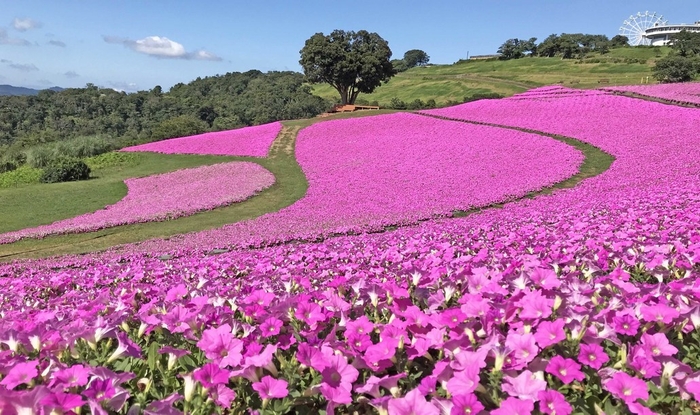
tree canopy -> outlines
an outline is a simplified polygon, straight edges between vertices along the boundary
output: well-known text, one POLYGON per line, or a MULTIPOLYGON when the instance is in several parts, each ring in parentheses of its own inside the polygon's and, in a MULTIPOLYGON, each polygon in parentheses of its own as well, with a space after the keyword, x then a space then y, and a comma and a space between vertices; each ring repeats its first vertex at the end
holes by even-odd
POLYGON ((262 72, 254 70, 243 73, 235 72, 197 79, 187 84, 179 83, 165 93, 159 85, 152 89, 129 94, 89 84, 84 88, 70 88, 59 92, 44 90, 35 96, 0 96, 0 162, 9 154, 38 144, 63 141, 78 137, 99 135, 117 147, 124 144, 143 142, 206 131, 218 131, 286 119, 309 118, 327 110, 329 103, 312 94, 301 72, 262 72))
POLYGON ((675 82, 684 82, 689 81, 696 77, 700 72, 700 33, 683 30, 671 37, 669 44, 672 49, 672 54, 657 61, 653 70, 653 76, 660 82, 668 83, 675 82))
POLYGON ((396 72, 391 62, 392 53, 387 42, 376 33, 371 33, 365 30, 352 31, 335 30, 328 35, 317 33, 307 40, 300 52, 301 58, 299 62, 302 67, 307 80, 313 83, 328 83, 339 92, 341 104, 353 104, 359 93, 371 93, 383 82, 388 81, 396 72))
POLYGON ((564 59, 579 57, 593 51, 604 53, 608 51, 610 47, 619 47, 627 44, 627 38, 623 36, 613 38, 614 42, 603 35, 595 35, 578 33, 574 34, 563 33, 559 35, 555 34, 550 35, 539 44, 536 43, 537 38, 531 38, 527 40, 514 38, 508 40, 501 45, 497 52, 502 60, 518 59, 527 56, 553 57, 558 56, 564 59))
POLYGON ((428 54, 425 51, 417 49, 413 49, 408 51, 404 54, 403 60, 408 68, 412 68, 416 66, 425 66, 429 62, 430 58, 428 54))

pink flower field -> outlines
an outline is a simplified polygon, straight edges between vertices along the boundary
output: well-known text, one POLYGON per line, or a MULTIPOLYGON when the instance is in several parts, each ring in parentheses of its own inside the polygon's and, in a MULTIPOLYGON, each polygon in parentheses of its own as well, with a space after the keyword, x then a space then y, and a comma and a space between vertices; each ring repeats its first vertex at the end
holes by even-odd
MULTIPOLYGON (((251 235, 269 230, 277 243, 253 249, 211 250, 243 239, 242 234, 225 228, 88 255, 18 261, 0 266, 0 411, 11 413, 134 413, 155 414, 224 413, 430 414, 691 414, 700 412, 700 155, 696 150, 700 110, 595 92, 555 89, 530 91, 526 96, 482 101, 428 112, 434 115, 528 128, 574 137, 599 147, 617 158, 610 169, 571 188, 489 209, 463 218, 439 218, 385 232, 321 237, 300 243, 298 228, 286 228, 286 240, 278 240, 271 222, 251 222, 251 235)), ((441 160, 454 152, 490 173, 475 155, 502 142, 551 143, 542 137, 508 136, 505 130, 404 114, 383 118, 391 128, 375 124, 380 117, 366 118, 363 123, 336 123, 301 132, 296 155, 310 180, 308 199, 322 182, 313 173, 315 166, 342 171, 354 189, 400 189, 420 202, 403 199, 405 206, 438 208, 456 200, 437 197, 432 205, 411 189, 411 181, 433 172, 452 186, 463 186, 440 173, 441 160), (341 143, 323 142, 323 132, 339 128, 357 132, 341 143), (404 180, 384 181, 383 170, 406 168, 404 180), (397 158, 376 158, 369 147, 389 149, 397 158), (353 163, 368 157, 375 163, 361 169, 353 163), (427 164, 413 168, 406 158, 427 164), (395 150, 394 139, 404 143, 404 149, 395 150), (353 151, 334 153, 338 145, 353 151)), ((335 210, 336 223, 355 212, 350 207, 335 210)), ((309 230, 321 215, 308 210, 309 230)), ((364 204, 368 197, 358 190, 356 201, 364 204)), ((472 172, 449 158, 457 171, 472 172)), ((429 184, 450 194, 436 179, 429 184)), ((507 171, 513 181, 522 171, 507 171)))
POLYGON ((620 92, 631 92, 643 96, 657 98, 681 103, 700 104, 700 82, 692 82, 688 83, 679 83, 648 85, 637 85, 610 87, 604 88, 605 91, 620 92))
POLYGON ((120 151, 137 152, 145 151, 169 154, 195 154, 264 157, 266 156, 272 143, 280 132, 282 127, 280 121, 267 124, 225 131, 207 133, 191 136, 165 140, 124 148, 120 151))
POLYGON ((273 175, 258 164, 247 162, 231 162, 182 170, 141 178, 133 178, 124 180, 129 192, 122 200, 101 210, 69 219, 58 221, 51 224, 4 234, 0 234, 0 243, 9 243, 25 238, 40 238, 50 235, 87 232, 127 224, 169 220, 242 201, 272 185, 275 180, 273 175))
POLYGON ((467 210, 517 198, 567 178, 576 173, 584 157, 578 150, 547 137, 512 130, 447 121, 411 114, 399 113, 318 123, 301 131, 297 139, 296 156, 309 182, 309 188, 306 196, 289 207, 253 220, 229 225, 212 233, 200 233, 190 237, 203 239, 195 243, 206 245, 256 245, 293 239, 315 238, 319 236, 348 232, 377 231, 388 225, 407 224, 435 217, 448 216, 455 210, 467 210))

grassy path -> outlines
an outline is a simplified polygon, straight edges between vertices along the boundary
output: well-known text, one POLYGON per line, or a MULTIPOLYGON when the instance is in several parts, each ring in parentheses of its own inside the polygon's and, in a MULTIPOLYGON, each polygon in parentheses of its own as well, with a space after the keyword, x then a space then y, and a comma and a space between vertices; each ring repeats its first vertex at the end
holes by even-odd
MULTIPOLYGON (((129 225, 111 228, 89 233, 54 236, 40 240, 27 239, 6 245, 0 245, 0 262, 21 258, 43 257, 64 254, 78 254, 108 249, 112 246, 158 238, 167 238, 174 235, 216 228, 231 223, 255 218, 266 213, 277 211, 293 203, 305 195, 308 183, 294 156, 294 145, 298 132, 305 127, 321 121, 369 115, 364 113, 346 113, 324 118, 306 120, 286 121, 282 130, 272 145, 267 158, 260 159, 242 157, 228 159, 252 161, 258 163, 273 173, 276 178, 276 183, 258 195, 243 202, 171 221, 129 225)), ((533 197, 559 189, 573 187, 582 180, 599 174, 608 169, 614 158, 601 150, 575 139, 522 128, 494 124, 471 122, 471 123, 511 129, 542 135, 563 142, 576 148, 583 152, 585 159, 577 174, 548 188, 530 194, 524 197, 533 197)), ((453 217, 460 217, 486 209, 499 207, 503 205, 494 205, 467 211, 455 211, 453 217)), ((372 111, 370 115, 387 114, 395 111, 382 110, 372 111)), ((385 230, 391 230, 396 228, 388 225, 385 230)), ((468 121, 446 119, 457 122, 470 122, 468 121)))

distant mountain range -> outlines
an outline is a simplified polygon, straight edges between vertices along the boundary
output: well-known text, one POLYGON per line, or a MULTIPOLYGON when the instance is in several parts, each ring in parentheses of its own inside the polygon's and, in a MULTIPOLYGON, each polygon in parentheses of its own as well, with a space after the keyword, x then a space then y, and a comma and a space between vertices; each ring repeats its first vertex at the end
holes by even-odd
MULTIPOLYGON (((0 85, 0 96, 25 95, 37 95, 40 90, 36 89, 21 87, 17 87, 9 85, 0 85)), ((55 86, 47 89, 59 92, 65 89, 55 86)))

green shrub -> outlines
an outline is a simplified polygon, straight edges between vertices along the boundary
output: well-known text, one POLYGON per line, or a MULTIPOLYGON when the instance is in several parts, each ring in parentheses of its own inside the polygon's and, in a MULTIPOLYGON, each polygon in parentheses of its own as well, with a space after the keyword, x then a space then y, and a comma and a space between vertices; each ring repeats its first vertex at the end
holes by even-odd
POLYGON ((407 108, 407 106, 405 102, 396 97, 392 98, 388 106, 388 108, 394 109, 403 110, 407 108))
POLYGON ((84 161, 92 171, 110 167, 132 165, 138 164, 140 158, 140 154, 129 152, 110 152, 87 158, 84 161))
POLYGON ((27 151, 26 155, 27 164, 34 168, 45 168, 54 163, 57 157, 53 146, 47 145, 42 145, 40 146, 32 147, 27 151))
POLYGON ((42 169, 36 169, 25 165, 17 168, 17 169, 3 173, 0 173, 0 188, 4 188, 17 187, 30 184, 39 183, 43 173, 42 169))
POLYGON ((44 169, 44 172, 41 178, 41 182, 46 183, 54 183, 72 181, 85 180, 89 178, 90 174, 90 169, 85 162, 79 159, 62 157, 58 159, 53 163, 44 169))

